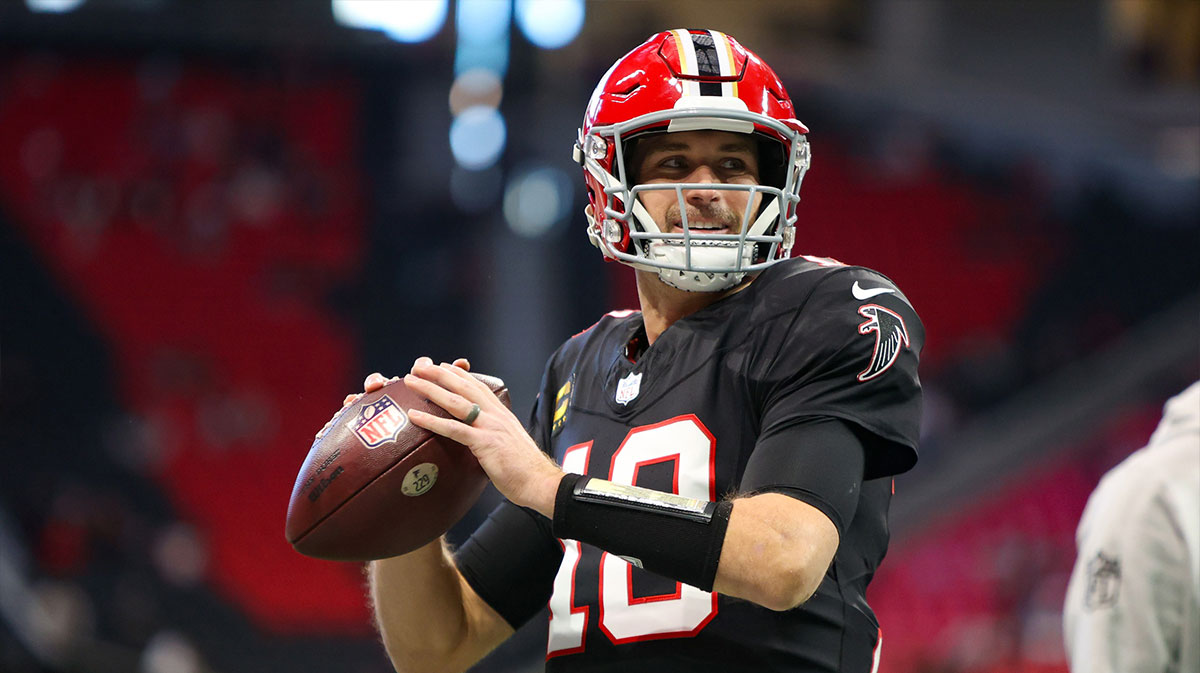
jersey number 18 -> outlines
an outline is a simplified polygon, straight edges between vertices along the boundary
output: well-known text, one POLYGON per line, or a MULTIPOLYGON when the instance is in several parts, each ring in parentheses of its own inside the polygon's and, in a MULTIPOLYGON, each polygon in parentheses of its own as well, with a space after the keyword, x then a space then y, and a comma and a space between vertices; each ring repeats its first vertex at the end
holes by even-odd
MULTIPOLYGON (((677 582, 674 593, 644 597, 632 596, 633 566, 623 558, 588 547, 590 553, 600 552, 598 585, 600 630, 615 644, 645 640, 694 636, 717 614, 717 598, 715 594, 677 582)), ((674 462, 673 492, 682 496, 710 501, 715 499, 715 439, 699 419, 689 414, 654 424, 631 429, 613 456, 607 479, 620 484, 636 485, 639 468, 649 465, 674 462)), ((576 540, 560 540, 564 552, 549 604, 551 614, 547 658, 584 651, 590 607, 574 605, 579 562, 585 548, 576 540)), ((592 441, 569 447, 563 454, 562 466, 566 472, 586 474, 592 441)))

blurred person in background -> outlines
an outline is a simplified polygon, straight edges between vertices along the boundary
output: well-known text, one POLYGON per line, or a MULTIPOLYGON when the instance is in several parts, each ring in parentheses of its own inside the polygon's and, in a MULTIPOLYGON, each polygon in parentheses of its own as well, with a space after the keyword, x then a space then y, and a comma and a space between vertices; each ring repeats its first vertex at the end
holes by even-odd
POLYGON ((1081 673, 1167 673, 1200 671, 1200 381, 1167 402, 1162 420, 1147 444, 1105 475, 1089 499, 1077 531, 1078 556, 1069 582, 1064 611, 1065 642, 1072 672, 1081 673))
MULTIPOLYGON (((389 656, 400 671, 461 671, 471 666, 549 603, 547 671, 763 671, 867 673, 878 668, 881 637, 864 592, 887 548, 891 478, 915 464, 921 399, 916 367, 925 332, 910 303, 891 281, 874 271, 819 257, 791 257, 801 182, 810 162, 807 135, 777 74, 730 36, 711 30, 672 30, 655 35, 614 64, 592 95, 575 149, 589 192, 588 235, 605 256, 636 268, 641 311, 615 311, 568 341, 551 357, 527 428, 469 373, 466 360, 439 365, 420 357, 405 380, 409 387, 447 410, 454 419, 410 412, 413 423, 469 446, 506 500, 455 554, 440 540, 403 556, 373 562, 367 570, 377 623, 389 656)), ((369 392, 387 382, 374 373, 364 383, 369 392)))

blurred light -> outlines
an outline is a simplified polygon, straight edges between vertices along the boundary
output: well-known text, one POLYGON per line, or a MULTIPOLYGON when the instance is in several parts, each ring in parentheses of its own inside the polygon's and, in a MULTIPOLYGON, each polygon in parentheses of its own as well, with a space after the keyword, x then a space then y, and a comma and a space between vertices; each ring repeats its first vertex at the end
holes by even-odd
POLYGON ((579 33, 584 22, 585 12, 583 0, 516 0, 516 21, 527 38, 536 46, 546 49, 557 49, 571 42, 579 33))
POLYGON ((459 74, 473 69, 489 69, 501 77, 506 73, 509 60, 509 45, 507 40, 483 43, 467 43, 460 41, 457 46, 455 56, 455 73, 459 74))
POLYGON ((334 19, 341 24, 356 28, 381 30, 393 40, 409 43, 422 42, 434 36, 444 24, 448 8, 448 0, 331 0, 334 19))
POLYGON ((208 552, 207 547, 192 527, 181 522, 171 522, 159 532, 153 542, 151 554, 160 576, 175 586, 186 587, 195 586, 203 581, 208 563, 208 552))
POLYGON ((456 19, 457 43, 455 58, 455 73, 459 74, 475 69, 488 69, 502 75, 506 72, 509 58, 509 37, 512 10, 510 0, 459 0, 456 19))
POLYGON ((76 651, 95 634, 96 622, 96 607, 85 590, 77 583, 65 581, 43 580, 32 587, 31 601, 24 606, 28 623, 22 625, 30 638, 31 644, 37 651, 66 663, 60 653, 76 651))
POLYGON ((475 170, 486 168, 494 164, 502 153, 506 140, 506 129, 503 117, 496 109, 483 106, 475 106, 465 110, 452 121, 450 132, 450 143, 452 152, 458 164, 465 168, 475 170))
POLYGON ((187 637, 173 630, 163 629, 150 638, 146 644, 141 656, 140 665, 140 673, 200 673, 206 669, 199 653, 187 637))
POLYGON ((506 41, 511 15, 511 2, 507 0, 459 0, 457 8, 456 26, 459 40, 474 43, 506 41))
POLYGON ((453 115, 457 116, 470 107, 481 106, 492 108, 498 108, 502 98, 502 86, 501 81, 497 74, 489 70, 476 68, 468 71, 456 77, 450 91, 449 98, 450 109, 453 115))
POLYGON ((547 165, 520 173, 510 181, 504 196, 503 212, 510 229, 523 237, 534 238, 544 235, 557 223, 564 220, 572 202, 573 185, 567 175, 559 169, 547 165))
POLYGON ((56 13, 64 13, 72 11, 83 5, 86 0, 25 0, 26 7, 33 12, 56 13))
POLYGON ((473 214, 480 214, 492 209, 500 199, 502 184, 502 171, 497 165, 481 170, 470 170, 457 166, 452 169, 450 184, 450 195, 455 206, 464 213, 473 214))

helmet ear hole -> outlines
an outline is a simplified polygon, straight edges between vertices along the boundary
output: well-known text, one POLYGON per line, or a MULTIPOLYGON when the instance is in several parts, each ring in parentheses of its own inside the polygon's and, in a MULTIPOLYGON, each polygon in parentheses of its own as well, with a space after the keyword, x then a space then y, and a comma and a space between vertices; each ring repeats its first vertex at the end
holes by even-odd
POLYGON ((759 180, 761 184, 782 189, 785 185, 788 167, 787 162, 787 153, 781 141, 759 135, 757 142, 759 169, 759 180))
POLYGON ((638 184, 639 178, 639 167, 636 161, 636 149, 639 144, 639 138, 629 138, 623 145, 623 159, 622 159, 626 174, 626 184, 631 185, 638 184))

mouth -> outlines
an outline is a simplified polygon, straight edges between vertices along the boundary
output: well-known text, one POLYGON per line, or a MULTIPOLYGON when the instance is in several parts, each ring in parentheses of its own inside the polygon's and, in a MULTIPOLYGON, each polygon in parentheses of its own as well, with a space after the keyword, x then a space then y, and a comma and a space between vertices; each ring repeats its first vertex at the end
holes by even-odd
MULTIPOLYGON (((734 234, 738 232, 729 227, 718 223, 689 222, 689 230, 691 234, 702 234, 706 235, 721 234, 734 234)), ((669 228, 669 233, 678 233, 682 234, 684 230, 682 223, 672 223, 669 228)))

